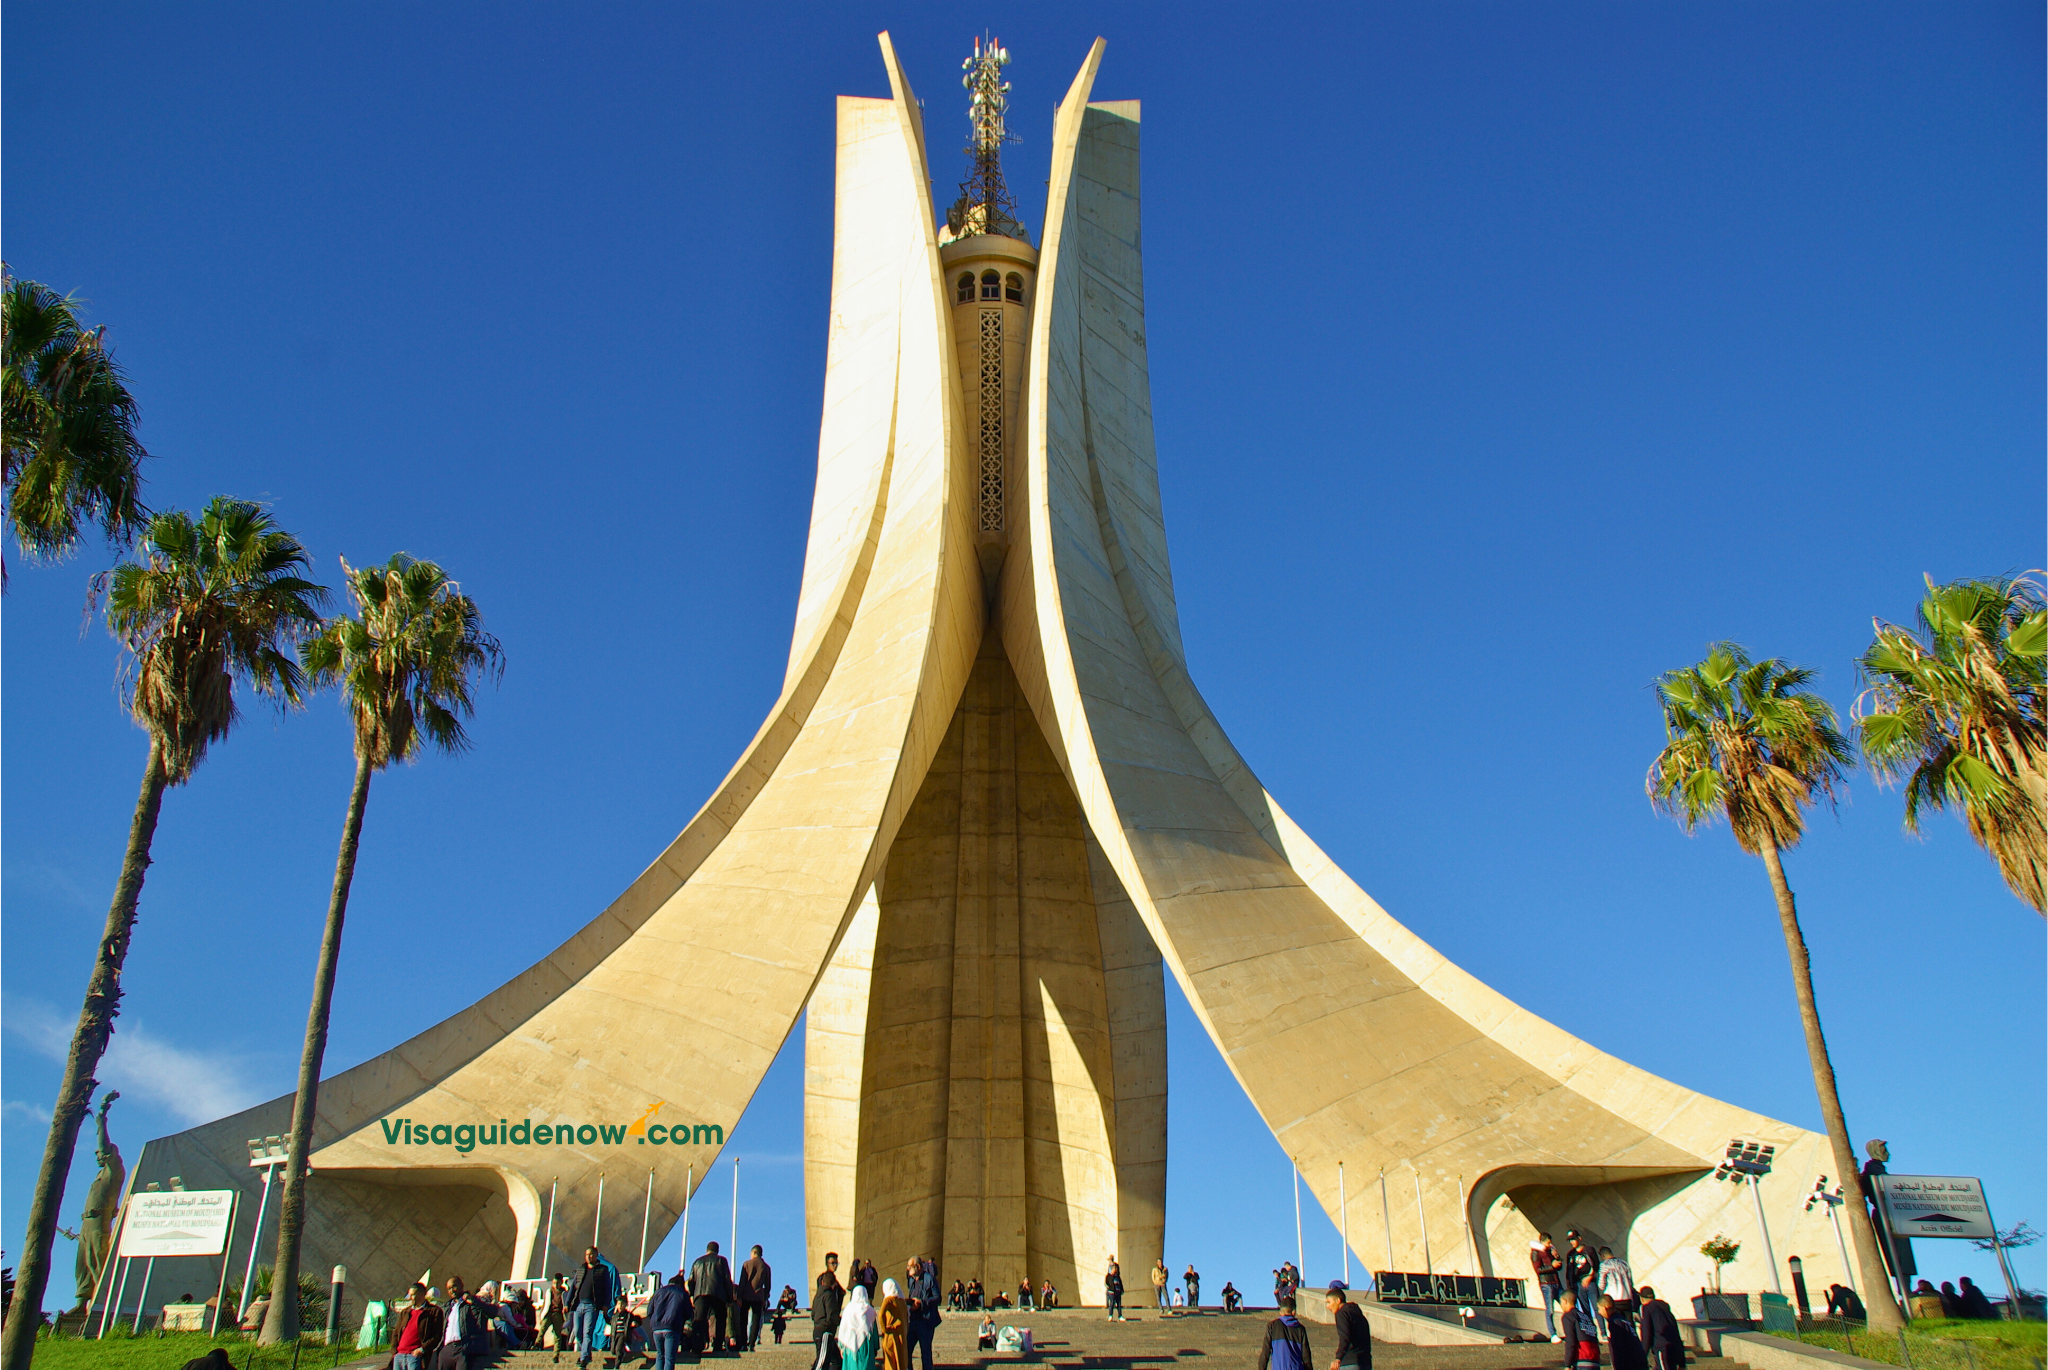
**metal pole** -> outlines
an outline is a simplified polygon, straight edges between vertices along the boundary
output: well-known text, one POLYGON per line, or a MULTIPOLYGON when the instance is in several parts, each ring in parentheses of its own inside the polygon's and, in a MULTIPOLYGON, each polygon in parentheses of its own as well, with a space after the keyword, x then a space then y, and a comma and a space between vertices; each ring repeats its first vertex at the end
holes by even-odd
MULTIPOLYGON (((115 1268, 119 1263, 119 1243, 125 1227, 125 1220, 128 1212, 127 1199, 134 1177, 131 1172, 117 1211, 117 1219, 108 1250, 108 1261, 103 1267, 95 1288, 94 1297, 96 1303, 106 1291, 105 1286, 113 1280, 115 1268)), ((111 1305, 103 1302, 100 1306, 102 1315, 98 1336, 104 1337, 111 1305)), ((90 1319, 92 1305, 88 1304, 87 1323, 90 1319)), ((81 1340, 84 1334, 84 1328, 81 1324, 81 1340)))
POLYGON ((1838 1251, 1843 1266, 1845 1283, 1855 1293, 1854 1267, 1851 1265, 1839 1221, 1839 1201, 1826 1204, 1838 1245, 1838 1251))
POLYGON ((687 1169, 685 1203, 682 1222, 682 1232, 679 1265, 687 1271, 689 1264, 689 1225, 691 1202, 694 1189, 694 1165, 692 1162, 687 1169))
POLYGON ((1462 1175, 1458 1175, 1457 1182, 1460 1198, 1461 1217, 1468 1248, 1468 1256, 1473 1266, 1476 1275, 1481 1273, 1476 1251, 1476 1239, 1472 1227, 1469 1206, 1469 1197, 1462 1182, 1462 1175))
POLYGON ((238 1311, 236 1321, 238 1328, 247 1311, 253 1285, 253 1271, 260 1244, 265 1213, 267 1209, 267 1199, 275 1169, 275 1164, 264 1166, 263 1190, 259 1202, 259 1209, 252 1234, 249 1255, 245 1271, 245 1277, 238 1301, 238 1311))
POLYGON ((1893 1280, 1896 1284, 1903 1313, 1911 1320, 1911 1292, 1909 1279, 1900 1268, 1896 1231, 1887 1193, 1882 1181, 1884 1176, 1873 1177, 1873 1185, 1882 1217, 1884 1230, 1882 1238, 1888 1247, 1886 1264, 1890 1267, 1893 1280))
POLYGON ((217 1335, 220 1314, 225 1294, 225 1284, 231 1264, 232 1239, 238 1214, 239 1200, 239 1190, 235 1190, 231 1199, 230 1222, 227 1237, 222 1250, 222 1268, 209 1335, 217 1335))
POLYGON ((645 1263, 647 1256, 646 1248, 651 1220, 651 1205, 655 1171, 650 1167, 648 1180, 646 1206, 643 1215, 643 1228, 641 1240, 638 1273, 644 1275, 646 1271, 645 1263))
POLYGON ((1341 1230, 1340 1234, 1343 1250, 1343 1278, 1347 1287, 1350 1283, 1349 1256, 1350 1252, 1348 1234, 1348 1205, 1346 1194, 1344 1162, 1338 1161, 1338 1171, 1340 1198, 1340 1214, 1341 1230))
POLYGON ((732 1220, 728 1254, 728 1261, 736 1259, 737 1247, 737 1206, 739 1187, 739 1158, 735 1156, 733 1170, 732 1220))
POLYGON ((1766 1255, 1767 1265, 1770 1271, 1773 1293, 1783 1295, 1782 1281, 1779 1275, 1760 1197, 1760 1177, 1752 1175, 1748 1179, 1766 1255))
POLYGON ((592 1247, 598 1247, 601 1228, 604 1181, 604 1177, 600 1174, 597 1196, 596 1210, 593 1222, 593 1235, 591 1243, 592 1247))
POLYGON ((1386 1271, 1391 1272, 1395 1269, 1392 1243, 1390 1210, 1384 1168, 1379 1169, 1379 1186, 1381 1190, 1387 1256, 1386 1271))
POLYGON ((145 1265, 145 1275, 139 1291, 138 1301, 132 1335, 138 1337, 142 1334, 142 1324, 147 1292, 153 1271, 154 1257, 147 1258, 145 1265))
POLYGON ((550 1278, 549 1266, 552 1259, 552 1236, 559 1179, 557 1177, 551 1181, 550 1196, 540 1275, 543 1278, 550 1278))
POLYGON ((1298 1157, 1293 1164, 1293 1181, 1294 1203, 1297 1232, 1297 1256, 1296 1269, 1297 1279, 1303 1278, 1302 1268, 1305 1263, 1303 1244, 1300 1199, 1300 1184, 1298 1157))
POLYGON ((1419 1169, 1415 1167, 1414 1174, 1417 1213, 1420 1229, 1426 1275, 1433 1276, 1433 1262, 1430 1254, 1419 1169))
MULTIPOLYGON (((1999 1240, 1999 1229, 1988 1206, 1988 1197, 1985 1197, 1986 1219, 1993 1229, 1993 1248, 1998 1257, 2002 1274, 2008 1287, 2009 1301, 2008 1311, 2011 1320, 2019 1320, 2022 1312, 2018 1289, 2010 1268, 2003 1243, 1999 1240)), ((1980 1196, 1983 1191, 1980 1183, 1980 1196)))
POLYGON ((117 1322, 120 1305, 125 1297, 125 1283, 132 1266, 132 1258, 121 1263, 121 1273, 116 1285, 113 1298, 104 1311, 100 1333, 100 1338, 104 1338, 108 1330, 110 1322, 117 1322))

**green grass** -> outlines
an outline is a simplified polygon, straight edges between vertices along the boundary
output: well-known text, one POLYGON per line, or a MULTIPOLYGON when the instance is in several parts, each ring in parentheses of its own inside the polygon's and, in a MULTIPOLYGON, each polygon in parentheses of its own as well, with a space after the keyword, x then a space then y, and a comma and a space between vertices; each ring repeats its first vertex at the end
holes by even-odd
MULTIPOLYGON (((1939 1320, 1914 1322, 1906 1334, 1907 1346, 1903 1354, 1897 1334, 1869 1333, 1862 1325, 1823 1320, 1809 1323, 1795 1338, 1803 1344, 1847 1352, 1867 1359, 1904 1367, 1904 1354, 1910 1354, 1913 1370, 2042 1370, 2048 1324, 2037 1322, 1939 1320)), ((1787 1340, 1796 1339, 1784 1333, 1773 1333, 1787 1340)))
MULTIPOLYGON (((35 1370, 180 1370, 190 1360, 204 1355, 217 1345, 226 1349, 236 1370, 292 1370, 294 1349, 292 1345, 261 1347, 240 1333, 224 1333, 217 1338, 198 1333, 147 1334, 139 1338, 128 1336, 126 1326, 111 1328, 104 1339, 79 1339, 69 1336, 38 1339, 34 1355, 35 1370)), ((299 1370, 328 1370, 335 1362, 337 1348, 343 1363, 371 1354, 355 1350, 352 1336, 338 1348, 327 1347, 320 1336, 307 1336, 298 1344, 299 1370)))

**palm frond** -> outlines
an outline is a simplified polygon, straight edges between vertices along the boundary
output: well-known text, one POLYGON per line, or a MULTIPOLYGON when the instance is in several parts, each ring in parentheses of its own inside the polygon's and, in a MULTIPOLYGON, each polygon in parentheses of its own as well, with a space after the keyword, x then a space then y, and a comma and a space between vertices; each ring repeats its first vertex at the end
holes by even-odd
POLYGON ((2044 731, 2044 646, 2048 646, 2048 602, 2036 572, 2025 576, 1961 580, 1938 586, 1928 576, 1913 630, 1874 619, 1874 639, 1857 664, 1866 684, 1852 712, 1866 763, 1882 784, 1903 784, 1906 828, 1917 832, 1923 810, 1960 809, 1970 832, 1994 858, 2010 888, 2040 912, 2048 911, 2048 731, 2044 731))
POLYGON ((1795 846, 1803 835, 1804 810, 1815 802, 1834 802, 1853 756, 1829 703, 1808 688, 1815 678, 1813 671, 1771 658, 1753 661, 1739 643, 1712 643, 1702 662, 1665 674, 1654 686, 1664 715, 1667 741, 1645 779, 1652 806, 1677 818, 1687 830, 1725 817, 1742 848, 1755 853, 1767 845, 1783 850, 1795 846))
POLYGON ((473 715, 472 680, 502 676, 503 654, 499 642, 484 630, 479 608, 438 565, 399 552, 381 567, 358 569, 341 562, 356 612, 328 620, 302 650, 301 663, 315 683, 339 685, 354 723, 356 754, 377 769, 417 756, 422 740, 452 754, 470 745, 462 720, 473 715))
POLYGON ((289 707, 301 701, 304 686, 295 647, 318 626, 327 591, 297 573, 309 564, 305 549, 258 505, 216 496, 197 519, 177 509, 154 516, 146 528, 140 560, 122 563, 110 577, 106 605, 107 627, 129 652, 124 674, 130 710, 157 743, 171 784, 186 781, 211 743, 227 736, 241 715, 234 688, 237 680, 289 707))

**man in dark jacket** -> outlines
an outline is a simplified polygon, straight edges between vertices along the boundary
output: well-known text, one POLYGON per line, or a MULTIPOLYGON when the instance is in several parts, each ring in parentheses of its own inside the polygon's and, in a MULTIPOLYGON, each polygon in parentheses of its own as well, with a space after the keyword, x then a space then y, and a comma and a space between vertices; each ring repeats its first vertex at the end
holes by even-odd
POLYGON ((1562 1256, 1565 1290, 1573 1294, 1581 1317, 1590 1322, 1594 1316, 1597 1293, 1594 1284, 1599 1262, 1590 1240, 1575 1229, 1567 1232, 1568 1246, 1562 1256))
POLYGON ((1602 1294, 1595 1310, 1606 1323, 1608 1330, 1609 1359, 1613 1370, 1650 1370, 1646 1351, 1625 1311, 1617 1305, 1610 1295, 1602 1294))
POLYGON ((1642 1341, 1653 1370, 1680 1370, 1687 1363, 1682 1330, 1669 1305, 1657 1297, 1654 1288, 1645 1286, 1638 1290, 1638 1302, 1642 1341))
POLYGON ((906 1261, 904 1293, 909 1303, 908 1320, 909 1349, 906 1355, 906 1369, 914 1363, 918 1348, 922 1348, 925 1370, 933 1370, 933 1340, 941 1319, 936 1265, 924 1256, 906 1261))
POLYGON ((409 1304, 399 1312, 394 1340, 393 1370, 430 1370, 437 1357, 443 1333, 444 1317, 440 1309, 428 1300, 426 1285, 416 1282, 411 1287, 409 1304))
POLYGON ((758 1347, 762 1327, 772 1295, 772 1269, 763 1256, 763 1247, 754 1244, 749 1258, 741 1267, 737 1293, 739 1308, 735 1333, 742 1346, 750 1351, 758 1347))
POLYGON ((1306 1329, 1296 1316, 1295 1301, 1291 1294, 1279 1299, 1279 1316, 1268 1322, 1258 1359, 1258 1370, 1312 1370, 1312 1353, 1306 1329))
POLYGON ((826 1268, 817 1278, 809 1309, 813 1324, 813 1335, 816 1349, 813 1370, 838 1370, 839 1352, 836 1335, 846 1293, 838 1278, 839 1255, 835 1252, 828 1252, 825 1258, 826 1268))
POLYGON ((656 1353, 656 1370, 673 1370, 676 1352, 689 1330, 692 1312, 692 1301, 688 1292, 686 1275, 679 1271, 653 1295, 646 1312, 644 1325, 650 1335, 656 1353))
POLYGON ((468 1370, 468 1366, 488 1357, 490 1350, 488 1325, 483 1311, 467 1293, 462 1278, 451 1276, 446 1285, 447 1306, 444 1312, 443 1340, 433 1364, 436 1370, 468 1370))
POLYGON ((593 1246, 586 1249, 583 1266, 568 1297, 571 1314, 572 1335, 579 1367, 588 1367, 597 1331, 607 1322, 618 1292, 609 1267, 602 1259, 597 1248, 593 1246))
POLYGON ((1326 1301, 1336 1330, 1337 1348, 1329 1370, 1371 1370, 1370 1325, 1358 1305, 1350 1301, 1342 1284, 1334 1281, 1327 1290, 1326 1301))
POLYGON ((728 1262, 719 1252, 719 1245, 715 1240, 708 1243, 704 1253, 692 1265, 689 1282, 693 1303, 692 1332, 699 1349, 713 1354, 727 1349, 727 1312, 732 1300, 734 1286, 728 1262), (707 1328, 715 1328, 712 1339, 706 1340, 707 1328))

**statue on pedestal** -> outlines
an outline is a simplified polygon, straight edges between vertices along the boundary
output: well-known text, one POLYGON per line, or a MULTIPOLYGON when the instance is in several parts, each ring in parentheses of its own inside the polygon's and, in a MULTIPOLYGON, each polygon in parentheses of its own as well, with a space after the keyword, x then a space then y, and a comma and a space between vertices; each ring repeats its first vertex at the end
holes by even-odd
POLYGON ((108 1091, 97 1110, 97 1160, 99 1168, 88 1189, 79 1224, 75 1273, 79 1312, 87 1311, 95 1295, 102 1272, 111 1258, 111 1243, 126 1175, 123 1158, 107 1132, 107 1114, 112 1103, 120 1097, 118 1091, 108 1091))

